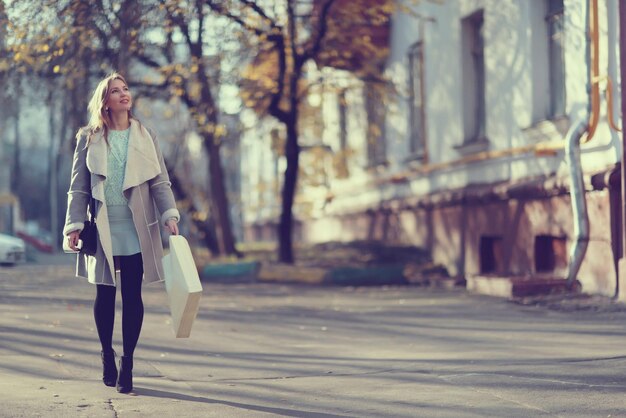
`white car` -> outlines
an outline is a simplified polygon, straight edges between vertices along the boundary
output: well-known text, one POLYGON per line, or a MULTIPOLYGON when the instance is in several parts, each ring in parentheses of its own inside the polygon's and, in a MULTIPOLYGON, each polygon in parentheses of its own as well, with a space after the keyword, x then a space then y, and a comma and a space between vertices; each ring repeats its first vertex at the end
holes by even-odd
POLYGON ((0 265, 13 265, 17 263, 24 263, 26 259, 25 254, 25 244, 23 240, 6 234, 0 234, 0 265))

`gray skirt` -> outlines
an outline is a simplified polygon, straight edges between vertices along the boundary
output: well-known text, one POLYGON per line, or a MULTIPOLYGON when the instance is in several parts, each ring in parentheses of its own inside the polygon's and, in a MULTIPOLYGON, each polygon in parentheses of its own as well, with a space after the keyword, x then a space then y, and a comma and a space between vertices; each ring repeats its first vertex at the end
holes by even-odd
POLYGON ((113 254, 115 256, 123 256, 136 254, 141 252, 138 236, 132 217, 132 213, 128 205, 107 205, 113 254))

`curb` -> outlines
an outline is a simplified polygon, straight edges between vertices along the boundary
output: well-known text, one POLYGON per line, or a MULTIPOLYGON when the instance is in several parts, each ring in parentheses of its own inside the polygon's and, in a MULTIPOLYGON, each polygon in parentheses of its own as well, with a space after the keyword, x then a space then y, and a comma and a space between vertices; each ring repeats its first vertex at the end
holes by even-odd
POLYGON ((258 261, 213 263, 198 268, 201 281, 223 283, 249 283, 253 282, 341 286, 374 286, 397 285, 412 285, 446 289, 451 289, 465 286, 465 281, 437 274, 429 274, 425 271, 417 281, 414 269, 406 268, 410 264, 398 263, 382 264, 360 267, 315 267, 276 263, 266 263, 258 261))
POLYGON ((248 262, 216 263, 208 264, 198 269, 201 280, 206 281, 238 283, 256 282, 261 265, 260 261, 252 261, 248 262))
POLYGON ((263 264, 258 275, 258 281, 263 282, 297 283, 326 285, 351 286, 409 285, 409 283, 403 273, 404 265, 398 264, 384 266, 358 267, 341 267, 327 268, 298 266, 282 264, 263 264))
POLYGON ((511 276, 472 275, 467 278, 467 289, 470 293, 481 294, 511 299, 544 295, 559 294, 575 294, 580 293, 581 287, 579 282, 576 282, 574 286, 570 289, 567 284, 566 280, 562 278, 519 277, 511 276))

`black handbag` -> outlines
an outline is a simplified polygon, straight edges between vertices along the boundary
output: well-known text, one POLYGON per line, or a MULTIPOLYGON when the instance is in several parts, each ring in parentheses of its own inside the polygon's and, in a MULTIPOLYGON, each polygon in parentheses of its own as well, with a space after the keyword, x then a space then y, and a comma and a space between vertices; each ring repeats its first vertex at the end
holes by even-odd
POLYGON ((80 249, 80 253, 92 256, 96 254, 97 248, 98 234, 95 219, 95 199, 92 197, 89 205, 90 219, 84 222, 84 226, 83 230, 79 233, 79 238, 82 242, 82 246, 80 249))

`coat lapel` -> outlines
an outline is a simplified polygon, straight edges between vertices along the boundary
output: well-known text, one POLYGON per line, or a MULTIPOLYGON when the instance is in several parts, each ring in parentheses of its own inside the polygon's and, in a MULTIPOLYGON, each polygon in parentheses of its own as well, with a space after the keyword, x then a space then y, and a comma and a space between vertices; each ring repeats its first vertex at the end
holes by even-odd
POLYGON ((123 191, 139 185, 155 177, 161 173, 160 165, 155 148, 153 139, 148 131, 135 120, 131 120, 130 134, 128 148, 127 161, 123 185, 123 191))
MULTIPOLYGON (((104 184, 107 174, 107 165, 108 149, 102 132, 95 132, 92 137, 87 148, 86 162, 88 169, 91 173, 91 193, 94 199, 100 202, 96 216, 96 223, 98 226, 98 233, 103 254, 108 264, 110 272, 114 272, 114 267, 111 242, 110 231, 105 225, 108 226, 108 217, 107 208, 105 202, 105 191, 104 184)), ((106 284, 115 284, 115 274, 113 273, 111 277, 112 283, 110 282, 102 270, 99 275, 94 272, 95 275, 101 278, 102 282, 106 284)))
MULTIPOLYGON (((139 185, 155 177, 161 173, 160 165, 154 145, 154 142, 149 132, 135 120, 131 120, 127 159, 122 190, 124 191, 139 185)), ((92 186, 92 192, 95 198, 104 202, 104 180, 107 176, 107 166, 108 148, 101 131, 94 134, 88 147, 87 154, 87 166, 90 172, 96 175, 96 182, 92 186)))
POLYGON ((86 161, 88 169, 91 173, 91 192, 93 197, 101 202, 105 202, 104 187, 104 181, 107 175, 107 158, 108 150, 102 132, 98 132, 93 134, 87 150, 86 161))
POLYGON ((107 176, 107 157, 108 151, 106 143, 103 137, 103 131, 94 133, 88 145, 86 161, 88 169, 92 174, 96 174, 105 177, 107 176))

